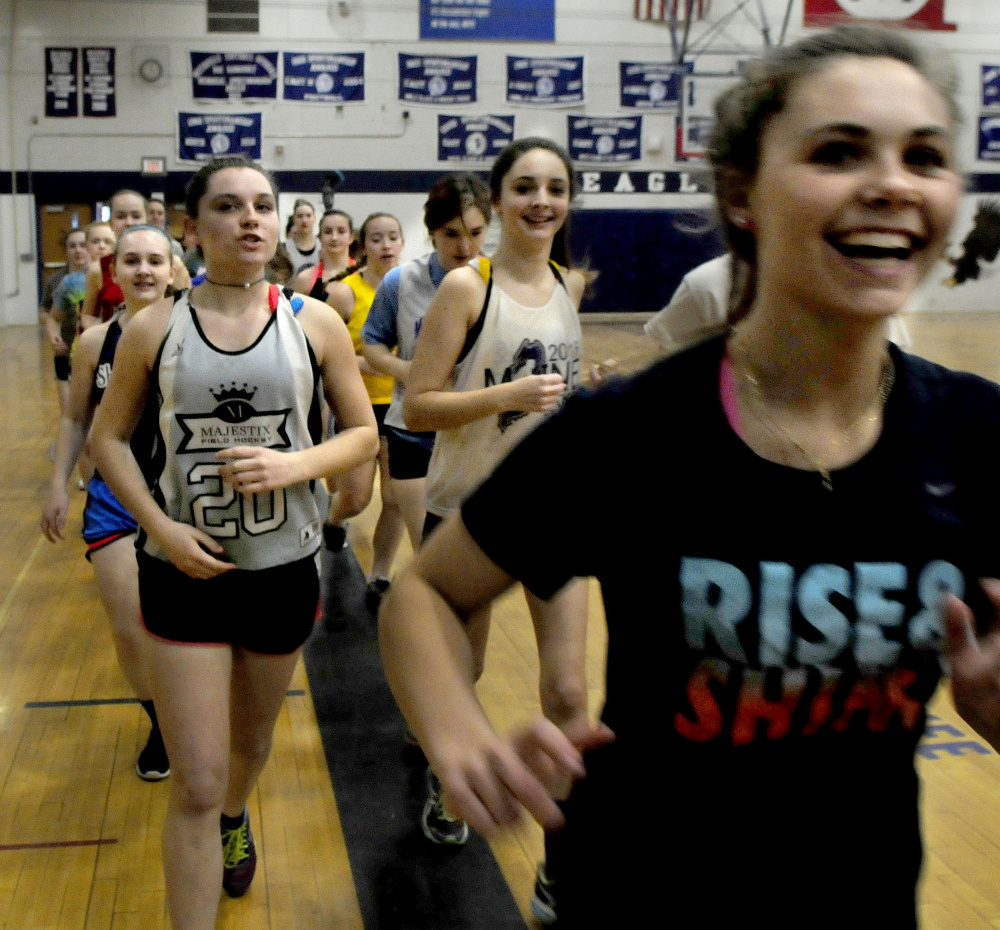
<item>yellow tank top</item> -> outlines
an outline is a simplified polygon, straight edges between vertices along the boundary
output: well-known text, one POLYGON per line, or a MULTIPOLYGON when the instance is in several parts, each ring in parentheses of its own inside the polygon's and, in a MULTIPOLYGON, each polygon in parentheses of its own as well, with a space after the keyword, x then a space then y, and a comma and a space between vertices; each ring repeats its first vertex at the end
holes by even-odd
MULTIPOLYGON (((365 280, 360 272, 355 272, 342 280, 353 290, 355 297, 354 308, 347 326, 351 337, 356 355, 362 356, 361 330, 370 310, 376 290, 365 280)), ((389 404, 392 398, 393 378, 385 375, 373 375, 362 372, 362 377, 372 405, 389 404)))

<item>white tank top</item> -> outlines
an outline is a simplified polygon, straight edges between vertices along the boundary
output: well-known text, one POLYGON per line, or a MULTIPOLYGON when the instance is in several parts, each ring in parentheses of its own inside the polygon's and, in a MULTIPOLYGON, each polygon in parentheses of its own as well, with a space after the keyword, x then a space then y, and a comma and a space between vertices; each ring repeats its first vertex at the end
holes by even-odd
MULTIPOLYGON (((487 259, 479 258, 480 271, 488 279, 485 306, 469 337, 475 340, 455 366, 452 376, 453 391, 475 390, 535 374, 560 374, 567 383, 567 393, 577 386, 580 374, 581 331, 579 317, 560 276, 546 305, 532 309, 518 304, 494 283, 487 259)), ((437 433, 427 479, 427 510, 441 518, 458 509, 464 499, 520 440, 546 416, 538 413, 507 412, 437 433)))

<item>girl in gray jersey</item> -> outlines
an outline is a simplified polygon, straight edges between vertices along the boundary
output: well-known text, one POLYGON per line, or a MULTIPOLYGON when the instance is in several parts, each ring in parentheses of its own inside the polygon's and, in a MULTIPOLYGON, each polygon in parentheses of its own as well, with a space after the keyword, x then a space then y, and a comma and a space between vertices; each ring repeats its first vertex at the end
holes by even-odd
POLYGON ((191 292, 155 304, 137 318, 123 336, 115 372, 94 426, 94 454, 108 483, 140 524, 140 596, 150 647, 154 696, 174 776, 162 841, 168 904, 174 930, 214 928, 221 886, 233 897, 247 892, 257 861, 245 803, 268 757, 274 725, 301 646, 311 629, 319 598, 315 556, 320 540, 321 515, 315 492, 322 475, 343 476, 370 494, 377 441, 374 422, 344 324, 325 303, 295 296, 295 305, 263 276, 279 237, 276 195, 270 178, 246 158, 228 157, 209 163, 192 179, 187 198, 188 220, 205 255, 206 279, 191 292), (322 442, 321 400, 324 396, 343 428, 335 438, 322 442), (150 438, 134 456, 129 444, 135 431, 150 438))
POLYGON ((492 213, 488 187, 476 176, 465 172, 446 176, 432 186, 424 208, 424 221, 435 250, 389 271, 378 288, 361 332, 364 357, 375 370, 394 378, 393 397, 385 418, 391 488, 402 512, 414 551, 420 546, 425 515, 425 480, 435 433, 408 431, 402 416, 402 403, 417 340, 428 307, 446 274, 465 265, 480 253, 492 213))

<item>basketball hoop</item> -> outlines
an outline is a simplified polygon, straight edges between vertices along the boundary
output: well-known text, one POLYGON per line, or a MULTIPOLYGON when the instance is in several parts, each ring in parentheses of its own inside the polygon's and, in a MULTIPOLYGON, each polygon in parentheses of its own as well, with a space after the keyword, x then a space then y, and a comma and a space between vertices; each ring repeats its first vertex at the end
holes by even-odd
POLYGON ((682 23, 690 20, 695 21, 703 20, 709 9, 711 0, 634 0, 634 18, 638 20, 655 22, 672 23, 682 23))

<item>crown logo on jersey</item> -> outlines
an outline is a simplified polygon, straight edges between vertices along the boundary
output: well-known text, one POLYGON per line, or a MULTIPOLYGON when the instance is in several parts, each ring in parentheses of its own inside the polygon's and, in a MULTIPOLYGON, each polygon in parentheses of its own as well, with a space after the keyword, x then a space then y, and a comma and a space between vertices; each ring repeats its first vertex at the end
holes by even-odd
POLYGON ((235 399, 250 402, 256 393, 257 387, 248 390, 248 383, 244 382, 242 388, 238 388, 234 380, 228 390, 224 384, 220 384, 220 391, 216 392, 210 389, 212 396, 220 403, 227 400, 235 399))

